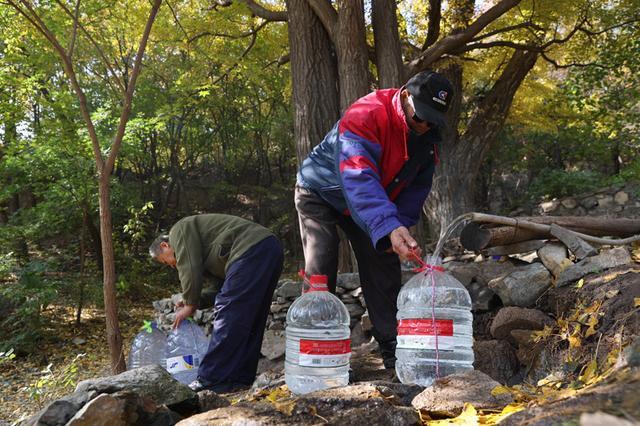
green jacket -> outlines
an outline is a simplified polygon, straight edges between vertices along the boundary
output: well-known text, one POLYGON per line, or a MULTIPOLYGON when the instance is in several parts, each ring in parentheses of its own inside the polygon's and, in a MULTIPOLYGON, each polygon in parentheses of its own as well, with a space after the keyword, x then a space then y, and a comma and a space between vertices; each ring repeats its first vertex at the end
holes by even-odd
POLYGON ((169 243, 175 252, 176 266, 183 291, 183 299, 186 304, 198 305, 205 272, 219 279, 224 279, 229 265, 243 255, 246 251, 257 243, 272 235, 271 231, 260 225, 239 217, 221 214, 202 214, 183 218, 172 227, 169 233, 169 243))

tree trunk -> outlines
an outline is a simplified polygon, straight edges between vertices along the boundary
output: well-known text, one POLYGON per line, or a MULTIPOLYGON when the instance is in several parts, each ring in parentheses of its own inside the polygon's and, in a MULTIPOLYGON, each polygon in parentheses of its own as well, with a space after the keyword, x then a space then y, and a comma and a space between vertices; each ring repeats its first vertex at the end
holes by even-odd
POLYGON ((339 117, 339 103, 337 81, 337 69, 336 60, 329 37, 318 18, 305 0, 287 0, 291 77, 292 75, 292 92, 294 116, 294 132, 298 165, 304 160, 312 148, 321 141, 339 117))
POLYGON ((386 88, 399 87, 404 83, 405 77, 404 65, 402 61, 402 51, 398 31, 398 24, 396 12, 396 4, 395 0, 372 0, 372 21, 375 43, 376 63, 378 74, 379 88, 386 88))
POLYGON ((431 235, 436 236, 441 226, 447 226, 456 216, 475 210, 476 184, 484 157, 503 126, 516 91, 537 60, 538 53, 517 50, 512 55, 499 78, 491 89, 477 106, 469 119, 465 134, 459 137, 456 130, 461 116, 462 70, 459 65, 450 66, 444 73, 450 80, 455 90, 455 96, 450 108, 448 130, 443 136, 443 141, 440 145, 440 164, 437 168, 432 191, 425 205, 425 212, 429 218, 431 235))
POLYGON ((103 266, 103 289, 107 338, 110 350, 112 371, 114 375, 126 371, 126 367, 122 344, 122 338, 119 327, 117 312, 116 287, 115 285, 116 277, 112 233, 112 221, 110 205, 110 175, 103 172, 99 177, 100 228, 101 234, 103 266))
POLYGON ((363 0, 341 0, 338 5, 339 9, 335 37, 335 43, 338 60, 338 65, 340 109, 343 112, 356 100, 369 92, 368 52, 365 37, 364 7, 363 0))

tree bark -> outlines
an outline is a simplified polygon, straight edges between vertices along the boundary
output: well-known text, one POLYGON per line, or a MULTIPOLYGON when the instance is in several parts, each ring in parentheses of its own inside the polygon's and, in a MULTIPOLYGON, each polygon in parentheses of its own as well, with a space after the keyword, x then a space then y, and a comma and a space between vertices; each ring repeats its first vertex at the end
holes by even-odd
POLYGON ((455 90, 454 99, 450 107, 448 129, 440 146, 440 164, 436 171, 432 191, 425 205, 425 212, 430 219, 430 234, 436 236, 441 226, 445 226, 461 214, 475 210, 476 184, 484 157, 503 126, 513 99, 517 90, 528 73, 533 67, 538 57, 538 52, 514 51, 504 70, 494 85, 477 107, 468 122, 466 131, 460 138, 456 131, 461 114, 460 102, 462 90, 462 68, 458 65, 451 66, 444 72, 449 78, 455 90))
POLYGON ((378 74, 378 84, 380 89, 385 88, 400 87, 405 81, 405 71, 401 53, 402 51, 398 30, 398 24, 396 12, 396 4, 395 0, 372 0, 372 23, 375 43, 376 63, 378 74))
POLYGON ((296 150, 298 165, 304 160, 312 148, 321 141, 339 117, 339 102, 337 82, 337 68, 336 59, 328 34, 306 0, 287 0, 289 41, 290 49, 292 84, 292 94, 294 110, 294 136, 296 143, 296 150))

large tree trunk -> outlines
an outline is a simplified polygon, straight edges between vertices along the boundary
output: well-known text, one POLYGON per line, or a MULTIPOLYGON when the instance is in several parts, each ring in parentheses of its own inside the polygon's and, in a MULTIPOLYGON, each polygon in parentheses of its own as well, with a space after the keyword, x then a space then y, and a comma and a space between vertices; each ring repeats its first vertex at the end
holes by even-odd
POLYGON ((538 56, 538 52, 522 51, 518 50, 514 52, 498 80, 480 103, 476 107, 469 120, 465 133, 458 138, 456 131, 461 112, 460 103, 462 88, 462 68, 458 65, 451 66, 444 72, 449 78, 455 90, 455 96, 449 115, 448 132, 445 132, 443 142, 440 146, 440 164, 437 168, 432 191, 425 205, 425 212, 429 219, 431 236, 436 236, 442 226, 449 224, 453 219, 461 214, 475 210, 476 183, 484 157, 503 126, 514 96, 529 71, 533 68, 538 56))
POLYGON ((112 233, 112 220, 110 206, 110 175, 103 172, 99 177, 100 228, 101 232, 103 267, 103 289, 107 337, 110 350, 111 364, 113 373, 118 374, 126 370, 126 366, 124 356, 122 344, 122 337, 119 328, 117 310, 116 289, 115 285, 116 277, 112 233))
POLYGON ((299 165, 304 160, 312 148, 322 140, 339 116, 339 103, 337 81, 337 68, 335 55, 328 35, 306 0, 287 0, 289 38, 294 115, 294 137, 296 142, 297 160, 299 165))
POLYGON ((372 23, 375 43, 376 63, 378 74, 379 88, 386 88, 399 87, 404 83, 405 77, 404 65, 402 61, 402 52, 398 29, 398 24, 396 12, 396 0, 372 0, 372 23))

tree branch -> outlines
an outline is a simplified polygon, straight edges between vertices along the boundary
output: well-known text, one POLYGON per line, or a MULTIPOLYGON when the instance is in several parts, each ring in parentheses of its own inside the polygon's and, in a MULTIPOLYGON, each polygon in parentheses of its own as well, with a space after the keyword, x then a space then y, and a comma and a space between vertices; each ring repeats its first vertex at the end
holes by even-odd
POLYGON ((269 23, 269 21, 264 21, 256 27, 246 32, 235 35, 223 33, 217 33, 206 31, 198 34, 190 38, 187 42, 191 43, 203 37, 208 36, 225 38, 234 39, 239 39, 248 37, 252 37, 269 23))
POLYGON ((73 56, 74 47, 76 39, 79 20, 79 12, 80 0, 77 0, 76 2, 74 18, 73 19, 73 28, 72 35, 70 43, 68 50, 69 57, 72 58, 73 56))
POLYGON ((539 31, 543 31, 543 28, 531 22, 524 22, 522 23, 494 30, 480 35, 470 40, 470 41, 475 42, 495 35, 504 33, 523 28, 532 28, 539 31))
POLYGON ((329 0, 307 0, 310 6, 323 25, 333 43, 335 44, 335 39, 334 35, 338 20, 338 15, 336 11, 329 0))
POLYGON ((121 114, 120 120, 113 144, 104 168, 103 173, 111 173, 122 141, 131 109, 133 96, 137 78, 141 70, 142 61, 151 29, 160 6, 163 0, 155 0, 151 10, 136 55, 133 70, 127 86, 127 90, 121 114))
POLYGON ((427 36, 424 44, 422 50, 426 50, 427 48, 435 43, 439 37, 440 33, 441 15, 441 0, 429 0, 430 7, 429 10, 428 23, 428 27, 427 36))
POLYGON ((463 45, 468 42, 488 25, 492 22, 517 5, 522 0, 502 0, 481 15, 462 32, 449 35, 437 42, 415 59, 408 64, 412 74, 414 74, 426 68, 445 54, 459 48, 463 45))
POLYGON ((275 22, 285 22, 289 19, 286 11, 276 11, 268 9, 255 1, 256 0, 241 0, 246 4, 253 14, 268 21, 275 22))

